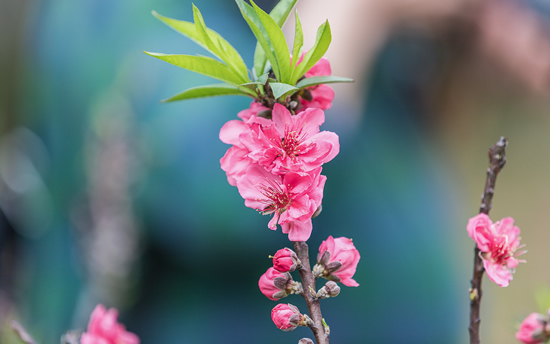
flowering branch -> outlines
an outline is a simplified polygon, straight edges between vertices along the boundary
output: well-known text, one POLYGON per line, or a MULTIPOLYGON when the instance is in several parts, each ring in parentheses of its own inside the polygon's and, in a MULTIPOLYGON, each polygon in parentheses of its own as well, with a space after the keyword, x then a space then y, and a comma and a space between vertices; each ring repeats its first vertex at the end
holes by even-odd
POLYGON ((306 302, 310 316, 314 324, 310 326, 310 327, 314 334, 317 344, 329 344, 329 334, 325 333, 325 329, 323 325, 323 319, 320 307, 320 303, 315 294, 315 279, 312 273, 309 261, 308 246, 304 241, 295 241, 294 246, 295 252, 302 263, 300 268, 298 269, 302 282, 304 290, 303 296, 306 302))
MULTIPOLYGON (((474 268, 473 277, 471 281, 470 298, 470 323, 469 327, 470 339, 470 344, 480 344, 480 339, 479 331, 480 323, 480 308, 482 295, 482 291, 481 287, 483 274, 485 270, 478 245, 476 244, 474 258, 474 268)), ((507 144, 506 138, 501 137, 498 142, 489 149, 489 158, 490 166, 487 171, 487 176, 486 183, 480 207, 480 213, 488 215, 492 205, 492 201, 497 175, 505 165, 506 161, 505 148, 507 144)))

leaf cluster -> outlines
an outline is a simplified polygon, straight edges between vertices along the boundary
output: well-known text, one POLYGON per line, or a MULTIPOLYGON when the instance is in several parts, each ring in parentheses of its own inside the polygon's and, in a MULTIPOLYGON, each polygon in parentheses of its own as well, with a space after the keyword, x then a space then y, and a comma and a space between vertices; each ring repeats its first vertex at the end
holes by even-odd
POLYGON ((314 46, 298 61, 303 45, 303 33, 301 23, 296 10, 295 39, 291 54, 282 29, 297 0, 281 0, 268 15, 251 0, 249 4, 242 0, 235 0, 242 15, 258 41, 255 50, 253 71, 249 72, 242 58, 235 48, 218 33, 206 26, 203 16, 197 7, 193 5, 193 23, 166 17, 153 11, 154 16, 176 31, 189 38, 212 54, 215 58, 203 56, 146 52, 147 54, 182 68, 214 78, 225 83, 190 88, 163 101, 172 101, 224 95, 241 95, 259 99, 272 98, 271 102, 284 102, 305 88, 321 84, 340 82, 352 82, 352 79, 333 76, 321 76, 304 78, 305 73, 321 59, 329 47, 332 38, 328 20, 319 27, 314 46))

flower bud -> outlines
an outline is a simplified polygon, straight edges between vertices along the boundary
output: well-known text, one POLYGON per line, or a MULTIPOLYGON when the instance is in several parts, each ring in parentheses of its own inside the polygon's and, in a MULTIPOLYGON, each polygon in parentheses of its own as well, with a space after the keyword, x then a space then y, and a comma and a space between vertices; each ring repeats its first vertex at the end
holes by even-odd
POLYGON ((295 252, 287 248, 285 248, 277 251, 277 252, 273 258, 273 268, 280 272, 291 272, 295 270, 297 266, 301 264, 295 252))
POLYGON ((282 273, 278 271, 273 268, 269 268, 259 279, 259 287, 262 293, 267 297, 272 300, 277 301, 282 298, 288 296, 291 292, 293 288, 294 282, 291 276, 288 272, 282 273))
POLYGON ((274 307, 271 313, 272 320, 278 328, 284 331, 291 331, 295 329, 299 325, 302 320, 303 315, 301 314, 296 306, 289 304, 279 304, 274 307))
POLYGON ((314 268, 314 273, 317 278, 321 276, 335 282, 341 282, 347 286, 359 286, 359 284, 352 278, 357 269, 357 265, 360 259, 360 254, 350 239, 343 237, 334 239, 331 235, 320 245, 317 260, 318 264, 314 268))
POLYGON ((312 340, 308 338, 303 338, 297 343, 300 344, 314 344, 313 340, 312 340))
POLYGON ((332 297, 336 297, 340 292, 340 288, 335 281, 328 281, 317 293, 316 297, 322 299, 332 297))
POLYGON ((547 324, 547 320, 542 314, 536 313, 531 313, 521 324, 519 329, 516 334, 516 338, 523 343, 528 344, 536 344, 546 342, 550 337, 545 330, 547 324))

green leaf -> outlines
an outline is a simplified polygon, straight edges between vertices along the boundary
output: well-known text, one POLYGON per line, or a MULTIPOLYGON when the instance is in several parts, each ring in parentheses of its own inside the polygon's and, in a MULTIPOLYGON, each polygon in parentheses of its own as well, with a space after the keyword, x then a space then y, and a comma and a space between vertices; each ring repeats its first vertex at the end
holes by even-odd
MULTIPOLYGON (((269 14, 275 21, 281 29, 288 17, 297 0, 282 0, 278 2, 278 3, 269 14)), ((254 70, 257 75, 263 74, 265 70, 267 58, 259 42, 256 46, 254 57, 254 70)))
POLYGON ((297 88, 293 86, 288 84, 275 82, 276 83, 270 83, 271 88, 275 99, 279 98, 288 92, 297 90, 297 88))
POLYGON ((248 24, 256 38, 257 38, 258 42, 272 65, 273 70, 275 74, 278 79, 280 78, 280 74, 278 66, 276 63, 275 56, 270 46, 270 42, 266 40, 267 33, 264 28, 262 23, 255 10, 251 6, 247 4, 242 0, 236 0, 237 5, 238 5, 242 15, 248 24))
MULTIPOLYGON (((161 15, 154 11, 151 13, 157 18, 176 31, 187 37, 229 65, 233 71, 243 79, 241 83, 249 80, 247 68, 242 58, 235 48, 228 43, 223 37, 213 30, 205 27, 204 28, 210 41, 214 44, 214 49, 203 40, 204 32, 198 32, 195 24, 185 21, 169 18, 161 15)), ((201 20, 202 24, 204 25, 204 20, 201 20)))
POLYGON ((185 55, 154 53, 145 51, 146 54, 157 58, 182 68, 214 78, 234 85, 238 85, 242 83, 241 78, 237 75, 225 64, 209 57, 185 55))
POLYGON ((286 83, 290 82, 291 75, 290 62, 290 52, 283 32, 274 20, 265 12, 254 3, 253 0, 250 0, 265 30, 261 32, 263 33, 272 50, 276 61, 270 61, 272 65, 277 64, 280 74, 277 78, 279 82, 286 83))
POLYGON ((295 19, 296 23, 295 28, 295 35, 293 49, 292 53, 293 57, 292 66, 296 66, 296 65, 299 60, 300 51, 303 45, 303 41, 304 39, 302 27, 298 14, 297 10, 295 13, 295 19))
POLYGON ((269 77, 269 73, 266 73, 258 77, 256 81, 261 83, 264 84, 266 83, 269 77))
POLYGON ((297 80, 302 76, 322 58, 326 52, 330 44, 331 40, 331 32, 329 23, 328 24, 328 20, 319 27, 317 32, 316 41, 312 49, 309 50, 302 61, 297 67, 297 72, 293 75, 294 79, 292 83, 296 83, 297 80))
MULTIPOLYGON (((269 73, 266 73, 257 78, 256 81, 244 83, 239 86, 262 85, 263 85, 267 82, 269 73)), ((270 80, 272 80, 271 78, 270 80)))
POLYGON ((193 13, 196 31, 208 48, 212 53, 226 63, 235 73, 243 78, 243 81, 250 81, 247 68, 238 52, 220 35, 206 27, 203 17, 198 8, 193 4, 193 13))
POLYGON ((170 102, 174 101, 191 99, 207 97, 227 95, 236 95, 251 96, 249 93, 242 90, 236 86, 225 84, 216 84, 210 85, 196 87, 188 89, 176 95, 161 101, 164 102, 170 102))
POLYGON ((311 77, 303 79, 295 85, 299 89, 300 89, 321 84, 338 83, 347 83, 354 82, 354 80, 353 79, 335 76, 313 76, 315 77, 311 77))

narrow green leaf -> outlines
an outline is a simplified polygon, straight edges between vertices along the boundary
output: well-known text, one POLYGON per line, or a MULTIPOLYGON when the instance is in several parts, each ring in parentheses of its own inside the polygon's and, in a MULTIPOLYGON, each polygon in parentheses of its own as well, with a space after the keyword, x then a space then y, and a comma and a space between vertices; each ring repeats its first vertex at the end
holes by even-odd
POLYGON ((164 102, 169 102, 181 100, 185 100, 198 98, 218 96, 227 95, 234 95, 251 96, 251 95, 237 87, 232 85, 224 84, 215 84, 213 85, 209 85, 196 87, 188 89, 176 95, 161 101, 164 102))
POLYGON ((214 78, 234 85, 238 85, 242 83, 241 78, 237 75, 225 64, 209 57, 185 55, 154 53, 145 51, 146 54, 157 58, 182 68, 214 78))
MULTIPOLYGON (((290 52, 283 32, 274 20, 265 12, 254 3, 253 0, 250 0, 251 3, 265 29, 262 33, 272 49, 274 55, 279 68, 280 76, 277 78, 279 82, 284 83, 290 82, 291 75, 290 62, 290 52)), ((275 64, 271 60, 272 65, 275 64)))
POLYGON ((230 68, 236 74, 242 77, 243 81, 249 81, 247 68, 238 52, 225 40, 218 34, 206 27, 203 16, 198 8, 193 3, 193 13, 196 32, 201 38, 201 39, 212 53, 226 63, 230 68), (214 34, 209 33, 214 32, 214 34))
POLYGON ((315 77, 311 77, 303 79, 295 85, 299 89, 300 89, 321 84, 340 83, 347 83, 354 82, 354 80, 353 79, 335 76, 313 76, 315 77))
POLYGON ((294 76, 294 79, 292 83, 296 83, 297 80, 302 76, 322 58, 326 52, 330 44, 331 40, 331 32, 329 23, 328 24, 328 20, 319 27, 317 32, 316 41, 312 49, 309 50, 302 61, 297 67, 298 71, 294 76))
POLYGON ((152 10, 152 14, 157 18, 176 31, 187 37, 225 62, 243 79, 242 82, 249 80, 247 68, 242 58, 233 46, 226 41, 223 37, 213 30, 205 27, 208 36, 212 42, 217 42, 218 52, 211 50, 203 40, 202 35, 197 32, 195 24, 186 21, 178 20, 163 16, 152 10))
POLYGON ((287 93, 291 91, 297 90, 297 88, 293 86, 288 84, 275 82, 276 83, 270 83, 271 88, 275 99, 277 99, 287 93))
MULTIPOLYGON (((255 11, 251 6, 247 4, 242 0, 236 0, 237 5, 238 5, 242 15, 248 24, 258 41, 262 49, 269 60, 272 66, 273 71, 278 79, 280 78, 280 74, 278 64, 269 42, 265 38, 267 35, 260 19, 255 11)), ((255 61, 255 70, 258 71, 257 67, 255 61)))
MULTIPOLYGON (((282 28, 288 17, 297 0, 281 0, 272 10, 269 15, 274 19, 278 26, 282 28)), ((254 57, 254 68, 256 75, 262 75, 265 71, 267 58, 259 42, 256 46, 254 57)))
POLYGON ((295 19, 296 23, 295 28, 295 35, 293 49, 292 53, 293 57, 293 59, 292 63, 293 67, 296 66, 297 63, 299 59, 301 48, 302 50, 303 42, 304 38, 303 33, 301 22, 299 18, 298 13, 299 12, 295 11, 295 19))

